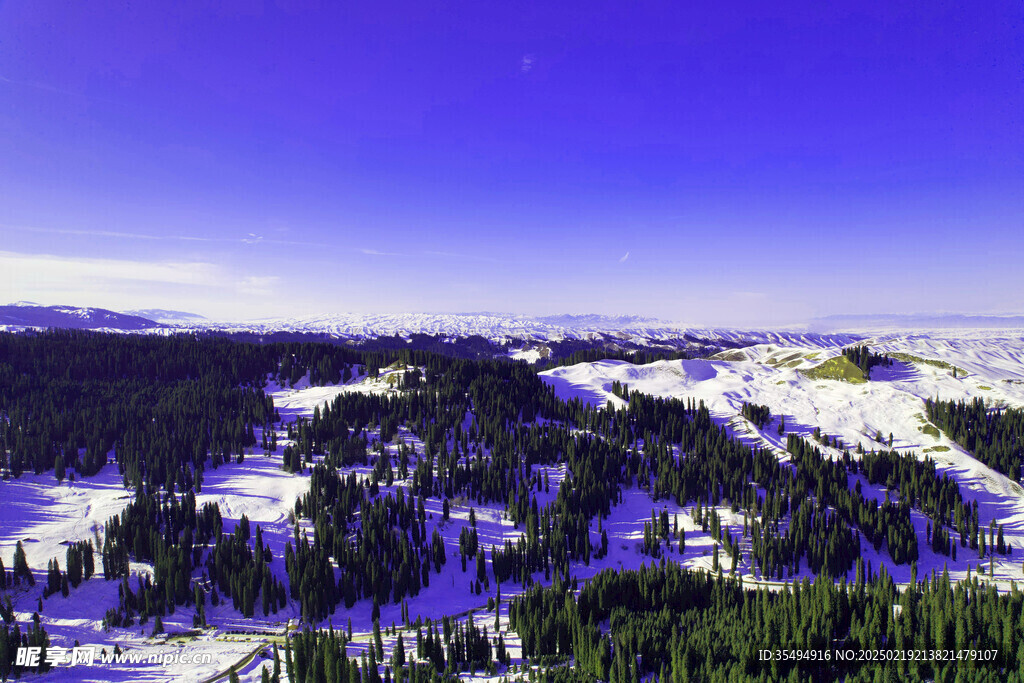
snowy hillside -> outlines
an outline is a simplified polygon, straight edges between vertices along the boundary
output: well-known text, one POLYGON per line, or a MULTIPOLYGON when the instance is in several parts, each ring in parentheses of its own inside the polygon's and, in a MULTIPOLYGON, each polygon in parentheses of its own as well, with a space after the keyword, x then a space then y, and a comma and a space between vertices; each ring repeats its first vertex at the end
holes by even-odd
MULTIPOLYGON (((785 431, 810 438, 815 427, 853 449, 859 444, 867 450, 880 448, 875 435, 893 436, 893 448, 935 460, 940 472, 947 473, 978 501, 983 517, 999 519, 1014 547, 1024 549, 1024 488, 979 462, 955 442, 927 427, 923 400, 936 397, 957 400, 979 397, 995 405, 1024 408, 1024 345, 1019 337, 952 339, 915 335, 909 338, 892 338, 872 348, 928 360, 946 361, 970 371, 966 376, 954 377, 949 370, 920 361, 898 362, 890 368, 874 368, 869 382, 857 384, 833 380, 811 379, 804 371, 836 354, 821 353, 811 347, 779 347, 764 345, 719 354, 732 360, 659 361, 642 367, 617 361, 604 361, 554 369, 541 373, 563 399, 579 398, 597 407, 622 401, 611 392, 615 381, 628 386, 629 390, 664 397, 690 398, 705 402, 716 419, 729 426, 730 431, 754 443, 773 448, 785 459, 786 438, 775 431, 780 417, 785 420, 785 431), (739 415, 744 402, 768 406, 774 419, 771 425, 760 431, 739 415)), ((921 570, 950 566, 952 578, 965 576, 970 562, 951 563, 947 557, 934 554, 930 560, 920 562, 921 570)), ((1006 583, 1024 578, 1019 562, 997 563, 997 577, 1006 583)), ((884 563, 898 581, 909 581, 909 567, 891 565, 889 558, 877 557, 874 564, 884 563)), ((922 516, 916 520, 923 535, 926 519, 922 516)))
MULTIPOLYGON (((1024 334, 1014 331, 889 332, 836 335, 769 331, 691 330, 632 319, 528 319, 482 314, 470 316, 341 316, 217 329, 315 330, 346 337, 422 333, 540 340, 613 333, 653 340, 690 334, 720 340, 726 349, 706 360, 663 360, 641 366, 611 359, 556 368, 537 375, 523 365, 494 363, 527 374, 539 387, 550 386, 561 401, 579 400, 596 408, 627 406, 622 390, 705 403, 713 422, 742 443, 768 449, 783 467, 793 467, 786 436, 834 438, 822 448, 826 458, 839 459, 843 451, 882 449, 884 441, 900 453, 933 460, 939 473, 955 480, 964 499, 976 502, 981 523, 999 522, 1013 554, 985 556, 965 549, 951 557, 932 550, 923 540, 930 532, 930 518, 915 508, 909 518, 920 540, 919 576, 948 569, 953 580, 984 574, 1001 591, 1024 579, 1024 487, 980 462, 926 420, 924 399, 983 399, 990 405, 1024 409, 1024 334), (861 341, 897 360, 871 369, 866 382, 819 378, 815 369, 842 356, 842 346, 861 341), (771 418, 760 428, 742 415, 745 403, 765 406, 771 418)), ((163 633, 146 621, 106 628, 103 622, 118 603, 122 583, 96 575, 63 597, 58 593, 43 597, 44 568, 53 557, 63 562, 69 541, 90 539, 100 548, 109 530, 104 526, 136 498, 116 464, 109 462, 97 474, 55 482, 53 470, 0 481, 0 554, 7 568, 20 542, 38 583, 9 590, 18 622, 29 622, 36 610, 53 644, 70 648, 75 641, 151 655, 176 652, 209 657, 204 663, 141 667, 130 663, 94 670, 56 668, 45 680, 98 680, 209 681, 227 678, 227 667, 236 664, 241 681, 257 682, 274 644, 282 645, 305 613, 293 598, 278 611, 243 617, 226 596, 203 612, 187 601, 162 618, 163 633)), ((195 503, 217 505, 227 534, 244 518, 258 528, 274 559, 266 565, 274 580, 289 583, 284 558, 301 537, 315 537, 315 524, 296 505, 310 490, 310 466, 326 461, 323 444, 309 447, 303 466, 292 472, 286 460, 302 446, 300 430, 321 417, 338 398, 382 397, 398 405, 427 370, 396 361, 383 368, 346 367, 345 379, 313 385, 310 374, 268 375, 265 390, 279 415, 254 434, 257 443, 238 458, 207 470, 195 503)), ((384 661, 390 661, 401 633, 406 647, 416 642, 418 625, 447 616, 459 627, 484 624, 507 645, 511 665, 501 675, 521 679, 530 677, 519 634, 511 627, 508 601, 528 590, 514 579, 498 585, 493 549, 528 538, 530 525, 514 521, 504 502, 461 494, 423 496, 425 536, 437 535, 445 558, 417 593, 379 605, 384 661), (458 565, 469 530, 480 537, 479 574, 458 565)), ((582 532, 594 548, 607 545, 606 554, 571 561, 571 575, 584 583, 604 569, 637 569, 654 561, 645 547, 648 522, 662 512, 685 536, 685 546, 669 544, 662 557, 685 568, 713 570, 722 562, 719 540, 698 519, 694 503, 658 493, 638 478, 628 482, 608 514, 598 516, 582 532)), ((339 482, 349 476, 370 499, 411 494, 426 466, 432 477, 436 445, 427 446, 424 436, 435 428, 413 421, 393 423, 390 435, 381 423, 344 424, 345 439, 363 433, 368 460, 338 467, 339 482)), ((454 457, 447 476, 492 462, 493 447, 479 440, 481 416, 460 408, 451 437, 441 430, 441 451, 454 457)), ((725 503, 704 506, 739 541, 734 572, 747 585, 778 589, 783 583, 755 563, 744 510, 725 503)), ((372 601, 363 598, 321 619, 304 619, 308 626, 353 630, 347 656, 362 657, 374 651, 372 601)), ((553 503, 583 477, 563 460, 526 467, 520 491, 542 507, 553 503)), ((911 568, 860 537, 863 559, 877 571, 882 567, 902 586, 911 581, 911 568)), ((871 501, 899 500, 899 492, 854 473, 850 478, 871 501)), ((517 409, 507 428, 546 431, 556 423, 517 409)), ((130 585, 156 575, 153 563, 132 561, 130 585)), ((537 345, 513 346, 511 357, 533 362, 542 357, 537 345)), ((200 590, 208 590, 207 567, 197 564, 191 577, 200 590)), ((551 585, 551 571, 528 571, 529 582, 551 585)), ((805 564, 784 580, 814 577, 805 564)), ((345 576, 339 563, 330 565, 338 582, 345 576)), ((692 454, 669 449, 679 463, 692 454)))

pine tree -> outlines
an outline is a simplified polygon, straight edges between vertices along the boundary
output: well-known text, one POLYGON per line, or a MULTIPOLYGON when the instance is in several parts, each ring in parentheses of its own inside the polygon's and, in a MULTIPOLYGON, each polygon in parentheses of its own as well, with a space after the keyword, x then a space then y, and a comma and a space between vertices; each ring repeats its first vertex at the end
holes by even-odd
POLYGON ((13 563, 13 576, 15 584, 19 583, 23 580, 30 586, 34 586, 35 580, 29 567, 27 562, 27 558, 21 541, 19 540, 16 545, 13 563))
POLYGON ((290 638, 285 638, 285 662, 289 683, 296 683, 296 675, 292 653, 291 640, 290 638))
POLYGON ((383 647, 382 637, 380 629, 379 619, 375 619, 373 623, 373 641, 377 651, 383 657, 384 648, 383 647))
POLYGON ((396 672, 402 669, 406 662, 406 655, 402 633, 399 633, 392 655, 392 667, 396 672))

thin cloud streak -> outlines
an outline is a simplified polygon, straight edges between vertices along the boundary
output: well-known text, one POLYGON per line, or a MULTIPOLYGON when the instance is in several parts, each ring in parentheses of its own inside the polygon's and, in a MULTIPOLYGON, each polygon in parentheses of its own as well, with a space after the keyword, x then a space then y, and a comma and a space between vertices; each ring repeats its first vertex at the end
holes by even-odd
POLYGON ((425 255, 430 256, 437 256, 447 258, 454 258, 468 260, 487 262, 499 262, 500 260, 495 258, 444 251, 430 250, 424 252, 425 255))
POLYGON ((389 252, 385 252, 369 248, 362 248, 358 250, 364 255, 377 256, 390 256, 394 257, 401 256, 404 254, 389 252))
POLYGON ((99 97, 54 86, 41 82, 16 80, 0 75, 0 82, 17 87, 34 89, 40 91, 58 95, 65 97, 74 98, 91 102, 95 102, 118 106, 118 107, 133 106, 129 103, 123 102, 103 97, 99 97))
POLYGON ((208 311, 219 308, 222 316, 234 317, 250 315, 259 309, 252 308, 258 300, 260 308, 287 283, 279 276, 240 272, 215 262, 74 257, 0 251, 0 302, 23 300, 96 306, 120 310, 150 306, 201 308, 208 311))
POLYGON ((132 280, 204 285, 215 283, 217 270, 215 264, 198 261, 150 261, 103 258, 67 257, 48 254, 27 254, 0 250, 0 269, 4 270, 12 280, 27 273, 34 275, 32 279, 45 281, 55 277, 64 280, 83 278, 96 278, 106 280, 132 280))
POLYGON ((76 93, 43 83, 35 82, 14 80, 0 74, 0 82, 21 87, 26 87, 48 92, 69 96, 91 99, 80 93, 76 93))
POLYGON ((29 226, 17 226, 5 224, 0 227, 6 230, 48 234, 53 234, 77 236, 154 241, 171 241, 213 243, 237 243, 250 245, 261 244, 274 244, 300 246, 329 247, 330 245, 323 243, 296 240, 268 239, 254 233, 249 233, 242 237, 220 237, 177 235, 156 235, 118 231, 104 230, 83 230, 29 226))
POLYGON ((241 279, 236 285, 236 289, 243 294, 266 296, 273 294, 274 290, 281 280, 278 276, 248 276, 241 279))

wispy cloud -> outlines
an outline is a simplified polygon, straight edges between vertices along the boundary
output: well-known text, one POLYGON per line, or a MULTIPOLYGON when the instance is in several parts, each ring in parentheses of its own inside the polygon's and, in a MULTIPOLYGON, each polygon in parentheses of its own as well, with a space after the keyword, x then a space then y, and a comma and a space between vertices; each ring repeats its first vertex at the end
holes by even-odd
POLYGON ((38 301, 46 305, 59 304, 98 306, 115 310, 126 310, 134 308, 159 307, 193 310, 227 320, 258 316, 274 305, 281 306, 280 292, 289 285, 286 279, 275 274, 240 270, 215 261, 69 257, 65 256, 0 251, 0 304, 20 300, 38 301))
POLYGON ((17 232, 24 232, 119 239, 153 241, 167 241, 239 244, 253 245, 258 244, 269 244, 325 247, 330 246, 324 243, 296 240, 268 239, 254 233, 248 233, 243 236, 228 236, 222 237, 183 235, 179 234, 152 234, 111 230, 93 229, 86 230, 0 224, 0 229, 17 232))
POLYGON ((84 230, 30 226, 5 225, 0 225, 3 229, 12 231, 62 235, 96 237, 159 241, 164 240, 170 240, 204 242, 214 241, 218 238, 213 238, 198 236, 170 235, 157 235, 108 230, 84 230))
POLYGON ((620 264, 626 261, 629 257, 631 252, 627 251, 619 260, 620 264))
POLYGON ((521 58, 520 65, 520 72, 524 74, 529 73, 533 69, 535 62, 535 58, 533 54, 526 54, 521 58))
POLYGON ((468 254, 437 250, 429 250, 424 252, 424 255, 438 257, 474 261, 496 263, 502 260, 491 257, 468 254))
POLYGON ((0 251, 0 301, 26 299, 63 303, 93 298, 111 301, 122 301, 171 292, 193 292, 190 296, 222 298, 240 296, 269 295, 276 289, 281 280, 278 276, 253 275, 240 277, 221 265, 204 261, 171 261, 73 257, 0 251))
POLYGON ((39 82, 31 81, 25 81, 10 79, 0 74, 0 83, 5 83, 11 85, 30 88, 43 91, 67 96, 80 97, 88 99, 95 99, 87 97, 81 93, 74 92, 39 82))
POLYGON ((13 79, 0 75, 0 83, 6 84, 18 88, 26 88, 70 98, 74 98, 85 101, 109 104, 121 107, 133 106, 124 102, 102 97, 98 97, 92 94, 87 95, 83 92, 77 91, 55 86, 44 82, 13 79))
POLYGON ((362 248, 358 251, 366 255, 375 256, 401 256, 401 254, 397 253, 380 251, 375 249, 369 248, 362 248))
POLYGON ((259 295, 263 296, 272 294, 280 281, 279 276, 249 276, 241 279, 236 285, 237 291, 243 294, 255 295, 259 295))
POLYGON ((0 251, 0 271, 4 271, 11 280, 23 279, 42 285, 47 282, 62 281, 81 281, 87 279, 148 281, 181 284, 209 285, 216 281, 218 269, 212 264, 204 262, 143 261, 103 258, 90 258, 68 257, 44 254, 29 254, 0 251))

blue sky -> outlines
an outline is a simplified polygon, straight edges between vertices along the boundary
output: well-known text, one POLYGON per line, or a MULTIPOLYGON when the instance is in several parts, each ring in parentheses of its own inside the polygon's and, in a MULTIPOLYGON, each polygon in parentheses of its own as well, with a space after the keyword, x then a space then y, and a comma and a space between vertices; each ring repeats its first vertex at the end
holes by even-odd
POLYGON ((37 0, 0 3, 0 299, 127 308, 160 306, 227 318, 322 312, 479 311, 636 314, 711 324, 784 324, 826 314, 881 312, 1024 313, 1024 7, 1019 3, 680 3, 321 3, 313 0, 255 3, 62 3, 37 0))

